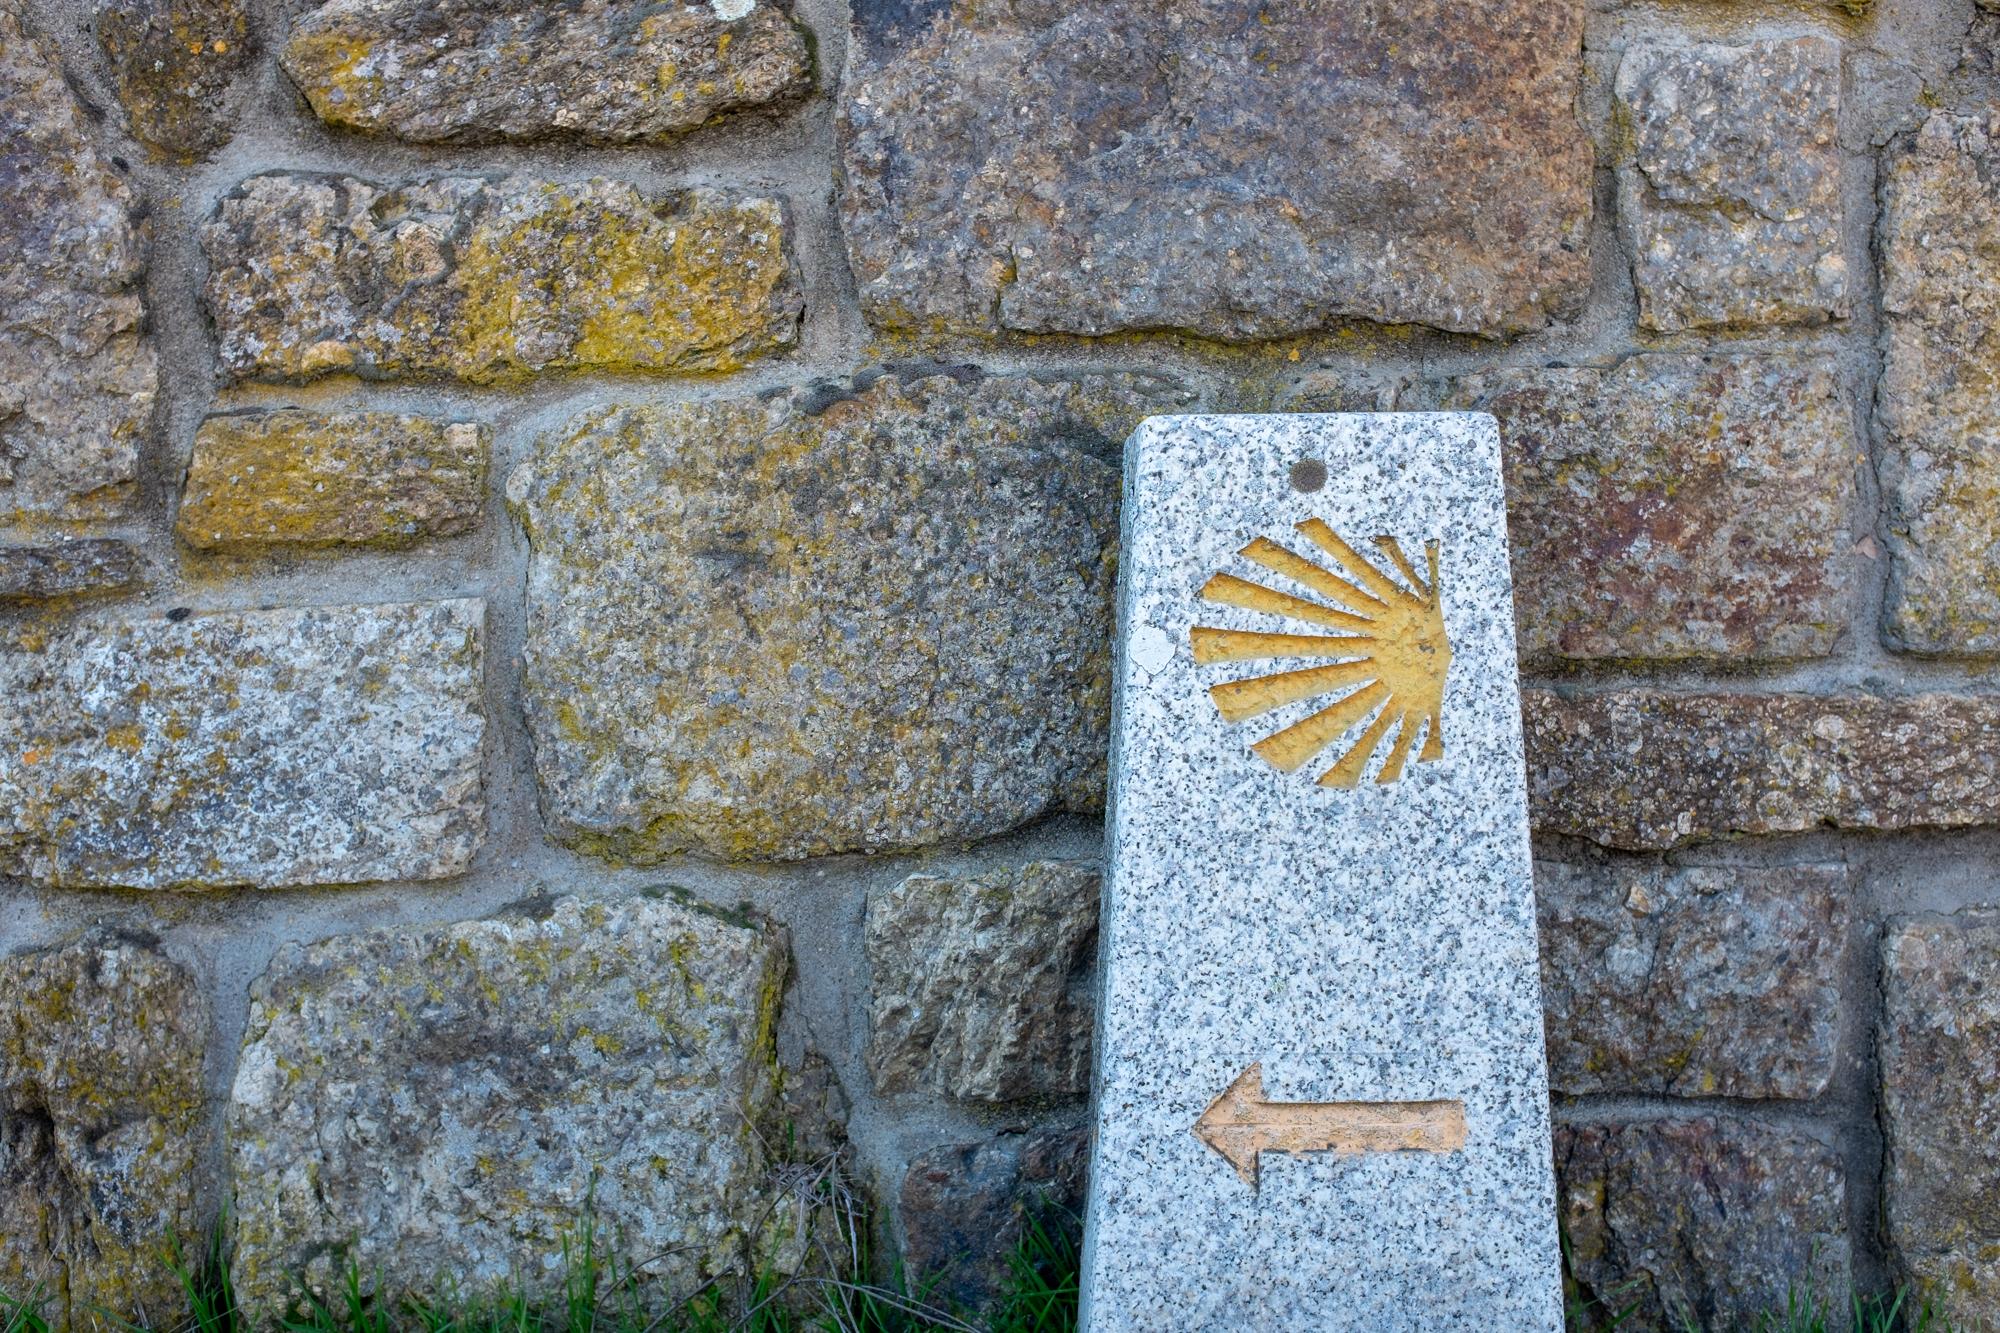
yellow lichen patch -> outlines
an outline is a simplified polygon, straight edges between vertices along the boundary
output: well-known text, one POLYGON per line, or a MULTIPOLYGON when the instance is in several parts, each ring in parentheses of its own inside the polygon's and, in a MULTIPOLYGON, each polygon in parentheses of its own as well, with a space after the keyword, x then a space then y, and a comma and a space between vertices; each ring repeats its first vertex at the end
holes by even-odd
POLYGON ((199 429, 175 533, 190 546, 202 551, 239 551, 273 546, 318 547, 337 545, 403 546, 419 539, 468 531, 477 521, 483 493, 485 434, 480 426, 391 413, 317 413, 291 410, 212 416, 199 429))
POLYGON ((783 249, 783 216, 778 204, 762 200, 727 202, 697 192, 677 214, 662 219, 627 187, 593 183, 539 187, 472 231, 453 279, 463 298, 448 344, 456 373, 472 379, 502 379, 539 369, 726 371, 741 367, 749 356, 791 341, 795 316, 785 294, 794 282, 783 249))
POLYGON ((315 72, 302 86, 316 115, 331 123, 351 123, 362 109, 379 96, 384 82, 372 69, 363 72, 374 53, 370 42, 344 33, 322 33, 307 31, 296 34, 287 45, 285 57, 288 64, 315 72))

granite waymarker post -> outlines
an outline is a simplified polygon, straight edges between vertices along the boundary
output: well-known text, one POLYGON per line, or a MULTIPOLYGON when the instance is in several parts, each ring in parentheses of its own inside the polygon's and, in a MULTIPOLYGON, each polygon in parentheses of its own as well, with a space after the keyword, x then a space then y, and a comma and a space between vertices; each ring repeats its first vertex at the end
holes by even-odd
POLYGON ((1085 1317, 1091 1330, 1560 1329, 1560 1289, 1511 591, 1497 424, 1483 414, 1153 417, 1128 442, 1109 856, 1103 922, 1096 1138, 1085 1257, 1085 1317))

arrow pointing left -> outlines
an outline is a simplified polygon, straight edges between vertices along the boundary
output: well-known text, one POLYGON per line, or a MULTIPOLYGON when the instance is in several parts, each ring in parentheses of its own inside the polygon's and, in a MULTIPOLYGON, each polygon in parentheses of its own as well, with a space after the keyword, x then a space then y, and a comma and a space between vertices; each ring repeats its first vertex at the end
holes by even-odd
POLYGON ((1231 1164, 1254 1192, 1259 1186, 1259 1154, 1273 1150, 1294 1155, 1320 1151, 1343 1153, 1407 1151, 1451 1152, 1463 1148, 1467 1136, 1463 1101, 1284 1103, 1264 1100, 1260 1063, 1253 1063, 1213 1102, 1193 1127, 1194 1134, 1231 1164))

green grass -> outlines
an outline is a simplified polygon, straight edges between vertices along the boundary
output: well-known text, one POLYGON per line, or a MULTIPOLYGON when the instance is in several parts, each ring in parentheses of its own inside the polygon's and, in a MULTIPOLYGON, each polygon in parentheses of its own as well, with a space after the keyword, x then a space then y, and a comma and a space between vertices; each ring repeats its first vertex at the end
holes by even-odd
MULTIPOLYGON (((868 1229, 857 1214, 845 1213, 837 1228, 846 1276, 768 1274, 730 1284, 712 1281, 665 1311, 649 1308, 635 1275, 602 1251, 587 1217, 563 1243, 563 1281, 552 1297, 536 1300, 511 1287, 471 1300, 448 1289, 423 1297, 381 1297, 367 1274, 350 1264, 334 1291, 318 1296, 303 1292, 275 1328, 276 1333, 931 1333, 1075 1333, 1080 1259, 1076 1221, 1065 1215, 1024 1218, 1023 1234, 1008 1258, 1008 1278, 991 1313, 980 1318, 952 1308, 926 1288, 912 1290, 897 1273, 884 1282, 865 1282, 852 1275, 869 1272, 868 1229)), ((206 1248, 192 1257, 177 1246, 162 1258, 181 1284, 187 1311, 180 1323, 144 1330, 118 1320, 106 1321, 127 1333, 252 1333, 234 1309, 220 1227, 206 1248)), ((1950 1322, 1930 1305, 1899 1293, 1887 1298, 1853 1297, 1848 1311, 1854 1333, 1952 1333, 1950 1322)), ((1832 1308, 1812 1292, 1793 1292, 1784 1307, 1749 1324, 1747 1333, 1828 1333, 1832 1308)), ((1640 1307, 1627 1286, 1603 1302, 1571 1296, 1566 1322, 1573 1328, 1612 1329, 1632 1318, 1640 1307)), ((0 1291, 0 1333, 51 1333, 42 1296, 14 1298, 0 1291)), ((1683 1333, 1703 1333, 1695 1318, 1681 1316, 1683 1333)))
MULTIPOLYGON (((927 1288, 912 1290, 897 1271, 885 1283, 861 1280, 871 1267, 866 1220, 852 1209, 835 1211, 834 1249, 844 1262, 788 1277, 768 1273, 732 1283, 713 1278, 663 1311, 648 1299, 647 1285, 603 1248, 588 1212, 562 1241, 562 1283, 551 1296, 536 1300, 512 1285, 469 1299, 449 1287, 423 1296, 378 1296, 382 1283, 350 1262, 333 1291, 317 1294, 301 1288, 290 1309, 270 1327, 277 1333, 922 1333, 1073 1333, 1077 1325, 1079 1251, 1077 1222, 1067 1215, 1027 1216, 1020 1241, 1008 1257, 1008 1275, 990 1316, 975 1317, 933 1296, 927 1288)), ((161 1257, 181 1286, 186 1312, 180 1322, 147 1329, 99 1311, 107 1325, 124 1333, 252 1333, 253 1326, 236 1312, 220 1225, 203 1251, 191 1256, 178 1244, 161 1257)), ((52 1333, 45 1291, 14 1296, 0 1290, 0 1333, 52 1333)))
MULTIPOLYGON (((1855 1333, 1952 1333, 1950 1322, 1926 1299, 1911 1306, 1906 1292, 1899 1291, 1891 1297, 1851 1297, 1848 1327, 1855 1333)), ((1832 1310, 1811 1292, 1788 1292, 1785 1309, 1761 1316, 1751 1327, 1750 1333, 1826 1333, 1834 1326, 1832 1310)), ((1698 1325, 1684 1318, 1682 1328, 1699 1333, 1698 1325)))

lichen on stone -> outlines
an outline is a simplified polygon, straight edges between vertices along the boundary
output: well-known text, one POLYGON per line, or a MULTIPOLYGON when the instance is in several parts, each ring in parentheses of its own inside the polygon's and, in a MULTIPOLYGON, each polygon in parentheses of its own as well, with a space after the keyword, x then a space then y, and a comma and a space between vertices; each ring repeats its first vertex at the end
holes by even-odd
POLYGON ((1884 165, 1880 241, 1885 364, 1877 388, 1878 415, 1887 439, 1880 465, 1891 573, 1884 613, 1884 639, 1892 649, 1938 656, 1990 656, 2000 651, 2000 389, 2000 184, 2000 114, 1962 116, 1938 112, 1897 146, 1884 165))
POLYGON ((389 188, 350 178, 274 174, 250 178, 224 199, 200 233, 210 269, 204 293, 217 326, 222 364, 233 378, 296 381, 342 372, 368 379, 440 378, 497 383, 549 371, 731 371, 794 342, 804 304, 786 244, 787 210, 777 198, 703 188, 655 196, 606 178, 575 182, 437 178, 389 188))
POLYGON ((158 379, 156 355, 148 335, 142 285, 147 259, 147 233, 135 218, 133 191, 93 142, 83 110, 65 82, 55 47, 22 30, 18 0, 0 0, 0 180, 7 182, 5 205, 0 208, 0 520, 98 518, 122 513, 134 495, 140 449, 151 429, 158 379))
POLYGON ((0 958, 0 1291, 18 1299, 39 1292, 51 1301, 43 1312, 57 1331, 103 1327, 106 1316, 163 1328, 182 1312, 183 1292, 162 1254, 172 1241, 197 1239, 202 1227, 200 1176, 208 1140, 203 1072, 208 1013, 193 977, 147 940, 99 932, 60 946, 0 958))
POLYGON ((134 136, 164 159, 190 163, 224 144, 231 136, 232 86, 251 63, 257 51, 244 0, 100 0, 95 29, 134 136))
POLYGON ((483 838, 483 602, 470 600, 209 613, 68 626, 51 633, 30 625, 0 639, 0 795, 0 871, 54 887, 160 889, 343 883, 445 877, 464 871, 483 838))
POLYGON ((617 859, 649 861, 687 848, 730 859, 774 859, 932 844, 993 835, 1049 811, 1100 803, 1107 709, 1117 476, 1105 459, 1140 417, 1188 400, 1183 390, 1157 377, 1118 375, 1075 379, 885 376, 849 392, 814 386, 766 397, 593 409, 547 435, 508 485, 531 542, 524 696, 546 821, 559 841, 617 859))
POLYGON ((425 1289, 447 1272, 470 1299, 510 1282, 534 1297, 557 1293, 562 1238, 589 1219, 603 1263, 643 1267, 638 1294, 646 1302, 714 1275, 750 1272, 753 1248, 773 1205, 770 1145, 780 1093, 773 1034, 789 956, 783 933, 762 918, 746 926, 666 898, 637 897, 615 902, 564 896, 459 925, 381 930, 284 948, 256 987, 228 1119, 236 1294, 248 1311, 275 1313, 297 1279, 328 1293, 348 1259, 388 1292, 425 1289))
POLYGON ((211 415, 197 431, 175 533, 197 551, 220 551, 347 546, 395 547, 469 531, 477 524, 483 500, 488 433, 480 424, 385 412, 320 413, 285 409, 211 415))
POLYGON ((791 16, 788 0, 732 5, 593 0, 559 6, 528 0, 332 0, 299 18, 281 54, 282 66, 322 120, 334 125, 415 142, 458 144, 568 137, 603 143, 667 140, 737 111, 786 105, 810 89, 808 34, 791 16))

